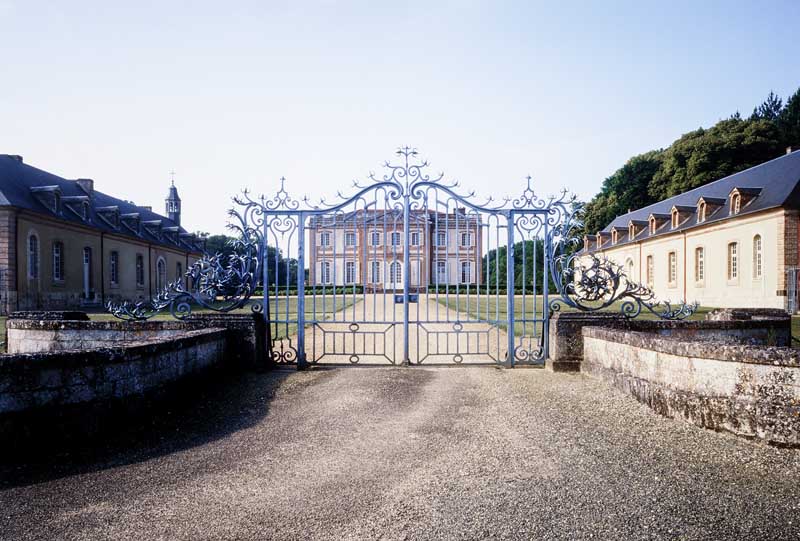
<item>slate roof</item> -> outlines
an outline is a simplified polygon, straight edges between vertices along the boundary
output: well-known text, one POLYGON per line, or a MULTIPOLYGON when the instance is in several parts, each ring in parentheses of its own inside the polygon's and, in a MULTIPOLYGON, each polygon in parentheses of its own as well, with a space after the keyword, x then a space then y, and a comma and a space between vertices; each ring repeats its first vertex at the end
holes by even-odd
POLYGON ((13 206, 69 222, 159 245, 175 248, 184 251, 202 252, 200 241, 171 220, 148 209, 109 195, 94 189, 89 208, 88 220, 84 220, 80 215, 72 211, 66 206, 66 202, 80 202, 87 199, 88 194, 76 181, 62 178, 24 163, 19 156, 0 154, 0 206, 13 206), (120 221, 116 227, 105 214, 100 213, 114 207, 118 208, 119 216, 138 214, 141 224, 138 235, 120 221), (51 207, 34 194, 52 194, 55 188, 60 189, 62 204, 61 212, 56 215, 51 207), (160 221, 162 229, 171 234, 174 239, 162 234, 160 238, 144 225, 148 222, 154 223, 160 221))
MULTIPOLYGON (((751 168, 688 191, 643 208, 627 213, 616 218, 602 230, 603 233, 610 232, 613 228, 624 229, 624 236, 621 231, 614 247, 630 242, 627 233, 628 222, 647 221, 650 215, 670 217, 671 210, 674 206, 683 212, 690 207, 694 211, 674 229, 668 219, 651 235, 648 227, 636 236, 635 241, 711 224, 733 217, 730 213, 729 195, 736 187, 742 195, 753 197, 748 202, 743 201, 738 217, 769 209, 781 207, 800 208, 800 151, 795 151, 751 168), (707 201, 721 206, 707 209, 706 219, 703 223, 697 221, 697 202, 702 197, 707 201)), ((605 249, 611 246, 610 235, 608 239, 601 247, 605 249)), ((592 241, 596 240, 596 235, 587 235, 592 241)), ((598 250, 593 241, 591 251, 598 250)))

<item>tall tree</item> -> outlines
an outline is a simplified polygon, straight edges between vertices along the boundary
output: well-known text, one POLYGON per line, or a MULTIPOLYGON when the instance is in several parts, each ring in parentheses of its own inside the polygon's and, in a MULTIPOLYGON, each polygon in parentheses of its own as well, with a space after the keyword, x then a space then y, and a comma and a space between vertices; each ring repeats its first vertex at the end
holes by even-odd
POLYGON ((778 125, 781 131, 785 145, 800 145, 800 89, 798 89, 787 101, 778 119, 778 125))
POLYGON ((780 114, 783 106, 781 98, 780 98, 771 91, 766 100, 762 104, 755 108, 751 116, 751 120, 761 120, 776 121, 780 114))

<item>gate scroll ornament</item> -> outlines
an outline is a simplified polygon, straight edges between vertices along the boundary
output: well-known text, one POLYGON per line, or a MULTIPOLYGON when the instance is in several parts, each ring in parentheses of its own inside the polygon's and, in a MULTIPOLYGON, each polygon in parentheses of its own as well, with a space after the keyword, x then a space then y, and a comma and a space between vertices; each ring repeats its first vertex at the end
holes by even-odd
MULTIPOLYGON (((334 355, 348 355, 352 363, 369 353, 355 351, 357 333, 361 333, 366 348, 367 336, 393 332, 402 324, 402 363, 410 363, 409 310, 412 270, 411 222, 434 218, 454 216, 458 235, 460 218, 467 234, 474 230, 482 239, 496 234, 494 260, 478 240, 472 257, 481 258, 484 275, 472 277, 467 265, 466 293, 461 293, 458 282, 444 285, 449 304, 450 287, 454 288, 458 319, 453 322, 448 314, 449 334, 460 336, 475 334, 480 348, 480 333, 466 328, 471 323, 485 323, 496 329, 506 328, 505 358, 490 356, 493 362, 540 364, 547 357, 549 316, 563 306, 578 311, 612 310, 618 303, 624 317, 636 317, 644 308, 662 319, 682 319, 694 313, 697 304, 657 302, 651 289, 629 280, 620 266, 607 259, 577 250, 582 208, 575 198, 563 190, 558 197, 538 198, 531 187, 531 177, 519 198, 477 200, 474 192, 460 193, 458 182, 444 181, 444 174, 429 175, 427 161, 417 159, 417 150, 405 146, 396 151, 399 163, 385 162, 383 175, 369 174, 367 183, 352 182, 352 194, 337 193, 334 201, 310 202, 308 197, 297 199, 288 194, 283 177, 275 196, 253 198, 247 190, 233 199, 236 207, 229 212, 237 238, 230 256, 207 254, 189 268, 184 277, 169 284, 149 301, 108 303, 108 311, 124 320, 145 320, 166 309, 176 318, 186 318, 195 307, 224 313, 250 305, 253 311, 262 313, 267 324, 286 324, 286 337, 270 342, 272 360, 281 363, 296 362, 300 368, 322 357, 307 357, 305 341, 306 328, 332 335, 334 355), (313 264, 306 268, 306 236, 316 224, 355 224, 363 215, 365 235, 368 216, 374 225, 382 215, 383 255, 386 260, 386 235, 391 234, 395 262, 402 262, 402 277, 390 263, 392 287, 402 283, 402 320, 357 321, 354 307, 352 319, 339 322, 350 325, 343 331, 326 330, 316 315, 317 300, 327 303, 325 284, 320 295, 311 276, 313 264), (285 284, 279 284, 279 243, 296 244, 297 256, 294 277, 286 259, 285 284), (499 253, 504 245, 506 250, 504 277, 506 318, 491 317, 488 301, 493 296, 498 311, 501 300, 499 253), (515 287, 515 253, 521 240, 522 282, 515 287), (515 316, 515 293, 522 288, 522 317, 515 316), (533 255, 529 280, 525 248, 531 238, 533 255), (364 331, 361 326, 369 323, 390 325, 382 331, 364 331), (526 293, 532 289, 533 315, 526 315, 526 293), (537 274, 536 252, 541 244, 543 277, 537 274), (306 287, 314 304, 314 316, 307 317, 306 287), (478 299, 477 314, 470 316, 470 292, 478 299), (284 318, 270 313, 270 301, 279 312, 285 298, 284 318), (251 299, 259 285, 263 286, 264 300, 251 299), (289 296, 297 306, 292 320, 289 314, 289 296), (466 294, 467 315, 459 310, 466 294), (487 300, 485 317, 481 312, 481 299, 487 300), (526 344, 526 331, 532 325, 533 331, 526 344), (341 335, 342 352, 337 351, 337 339, 341 335), (492 263, 495 283, 489 283, 492 263), (543 299, 537 316, 537 298, 543 299), (401 260, 396 246, 403 246, 401 260), (272 269, 267 258, 275 256, 272 269), (551 299, 550 286, 557 292, 551 299), (290 320, 295 332, 290 337, 290 320), (451 205, 458 211, 449 215, 451 205), (518 325, 524 328, 519 338, 518 325)), ((427 327, 438 323, 438 303, 435 322, 417 312, 417 363, 436 353, 420 354, 420 333, 446 334, 427 327)), ((422 288, 421 271, 417 266, 417 292, 424 289, 429 297, 439 301, 439 269, 437 264, 435 289, 432 279, 422 288)), ((367 269, 361 268, 364 291, 357 299, 367 303, 367 269)), ((459 363, 469 351, 448 351, 451 361, 459 363)), ((336 278, 331 293, 336 307, 336 278)), ((425 249, 440 252, 438 243, 425 249)), ((449 258, 449 246, 445 242, 444 258, 449 258)), ((334 269, 336 273, 336 242, 334 238, 334 269)), ((357 300, 355 284, 351 299, 357 300)), ((382 354, 393 364, 392 355, 382 354)), ((419 232, 416 251, 419 258, 419 232)))

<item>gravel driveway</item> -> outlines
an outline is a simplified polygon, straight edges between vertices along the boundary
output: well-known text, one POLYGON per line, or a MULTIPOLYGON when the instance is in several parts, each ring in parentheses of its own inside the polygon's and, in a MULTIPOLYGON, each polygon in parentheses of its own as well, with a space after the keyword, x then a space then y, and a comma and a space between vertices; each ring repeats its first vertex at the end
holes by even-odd
POLYGON ((631 399, 583 376, 554 374, 540 370, 480 368, 355 368, 239 376, 197 396, 198 402, 171 410, 152 423, 130 428, 116 440, 65 455, 49 450, 39 465, 0 468, 5 489, 0 492, 0 534, 5 539, 563 539, 797 539, 800 535, 800 452, 762 446, 660 417, 631 399))

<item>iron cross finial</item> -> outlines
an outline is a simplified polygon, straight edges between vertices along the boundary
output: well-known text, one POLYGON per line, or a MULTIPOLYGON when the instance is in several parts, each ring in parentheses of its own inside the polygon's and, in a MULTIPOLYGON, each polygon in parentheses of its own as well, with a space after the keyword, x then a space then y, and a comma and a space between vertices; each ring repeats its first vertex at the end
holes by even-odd
POLYGON ((169 174, 170 174, 171 179, 171 183, 173 187, 174 185, 174 179, 175 171, 173 170, 171 170, 169 174))

